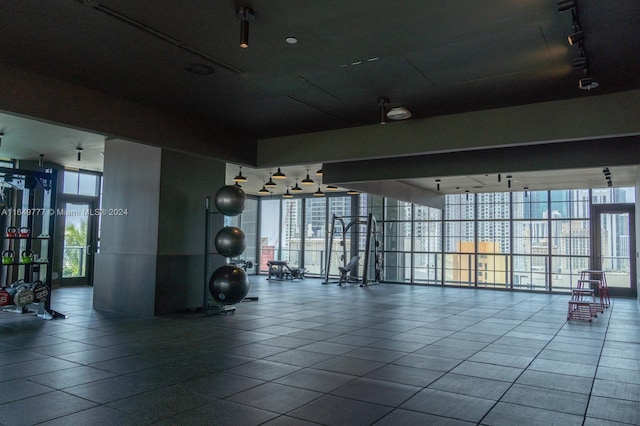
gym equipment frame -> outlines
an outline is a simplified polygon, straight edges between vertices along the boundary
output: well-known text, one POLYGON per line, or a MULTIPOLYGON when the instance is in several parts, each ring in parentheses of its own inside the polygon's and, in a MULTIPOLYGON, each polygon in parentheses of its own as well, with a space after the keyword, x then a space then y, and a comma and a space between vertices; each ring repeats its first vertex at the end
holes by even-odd
POLYGON ((377 223, 374 215, 370 213, 366 216, 341 216, 333 215, 329 239, 329 245, 323 284, 328 284, 330 281, 330 271, 334 240, 337 233, 337 224, 341 224, 340 243, 342 250, 341 259, 343 264, 339 266, 340 276, 336 284, 341 285, 344 283, 360 283, 360 287, 381 283, 382 273, 382 265, 378 250, 379 245, 376 239, 377 233, 377 223), (357 278, 357 266, 360 256, 357 244, 358 238, 355 239, 355 246, 350 248, 351 256, 348 255, 346 244, 348 234, 352 227, 356 226, 356 230, 355 235, 358 236, 357 226, 364 225, 366 229, 364 253, 362 254, 363 262, 363 268, 362 279, 357 278), (372 254, 375 268, 374 273, 374 279, 370 279, 370 266, 372 254))

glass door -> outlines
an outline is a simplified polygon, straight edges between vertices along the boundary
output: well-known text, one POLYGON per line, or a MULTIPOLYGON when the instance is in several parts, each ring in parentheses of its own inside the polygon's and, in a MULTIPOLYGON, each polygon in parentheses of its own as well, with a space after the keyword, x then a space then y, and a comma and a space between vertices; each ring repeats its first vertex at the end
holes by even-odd
POLYGON ((635 283, 636 270, 634 234, 635 236, 634 206, 629 204, 614 204, 612 205, 595 205, 593 218, 595 231, 593 235, 592 243, 594 244, 592 262, 594 269, 605 271, 610 296, 637 297, 637 287, 635 283))
POLYGON ((63 246, 62 285, 92 285, 93 271, 93 261, 96 250, 96 233, 97 211, 94 202, 65 202, 64 207, 64 242, 63 246))

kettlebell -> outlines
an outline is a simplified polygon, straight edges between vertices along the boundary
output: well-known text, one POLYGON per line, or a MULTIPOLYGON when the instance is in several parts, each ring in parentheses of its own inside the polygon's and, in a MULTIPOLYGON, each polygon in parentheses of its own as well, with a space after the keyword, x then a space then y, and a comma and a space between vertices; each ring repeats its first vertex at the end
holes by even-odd
POLYGON ((6 233, 7 237, 12 238, 13 238, 17 237, 18 233, 17 227, 11 226, 7 228, 6 233))
POLYGON ((14 252, 11 250, 6 250, 2 252, 2 263, 5 264, 10 264, 14 262, 14 252))
POLYGON ((30 229, 27 227, 20 227, 18 231, 18 236, 22 238, 28 238, 30 234, 30 229))
POLYGON ((27 264, 32 262, 33 260, 33 252, 29 250, 25 250, 24 252, 23 250, 21 257, 22 263, 26 263, 27 264))

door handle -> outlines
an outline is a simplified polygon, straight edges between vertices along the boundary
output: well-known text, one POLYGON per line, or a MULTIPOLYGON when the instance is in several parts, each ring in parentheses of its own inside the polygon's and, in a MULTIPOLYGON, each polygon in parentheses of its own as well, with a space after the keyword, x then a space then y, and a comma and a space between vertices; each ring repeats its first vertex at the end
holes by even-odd
POLYGON ((88 256, 92 255, 92 251, 91 250, 92 246, 90 245, 86 245, 85 248, 86 255, 88 256))

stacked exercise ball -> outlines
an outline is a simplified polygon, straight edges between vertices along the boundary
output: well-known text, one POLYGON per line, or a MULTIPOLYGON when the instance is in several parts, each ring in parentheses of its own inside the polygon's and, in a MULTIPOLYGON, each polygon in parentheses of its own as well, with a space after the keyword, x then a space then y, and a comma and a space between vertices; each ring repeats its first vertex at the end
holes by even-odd
MULTIPOLYGON (((250 286, 247 274, 243 269, 236 266, 227 264, 217 268, 209 279, 209 290, 211 295, 219 304, 232 305, 243 300, 247 294, 250 286)), ((246 245, 244 232, 236 227, 228 226, 221 229, 215 237, 215 246, 218 254, 228 258, 238 256, 244 252, 246 245)), ((215 204, 219 212, 226 216, 236 216, 244 210, 246 203, 246 195, 240 187, 233 185, 223 186, 215 195, 215 204)))

